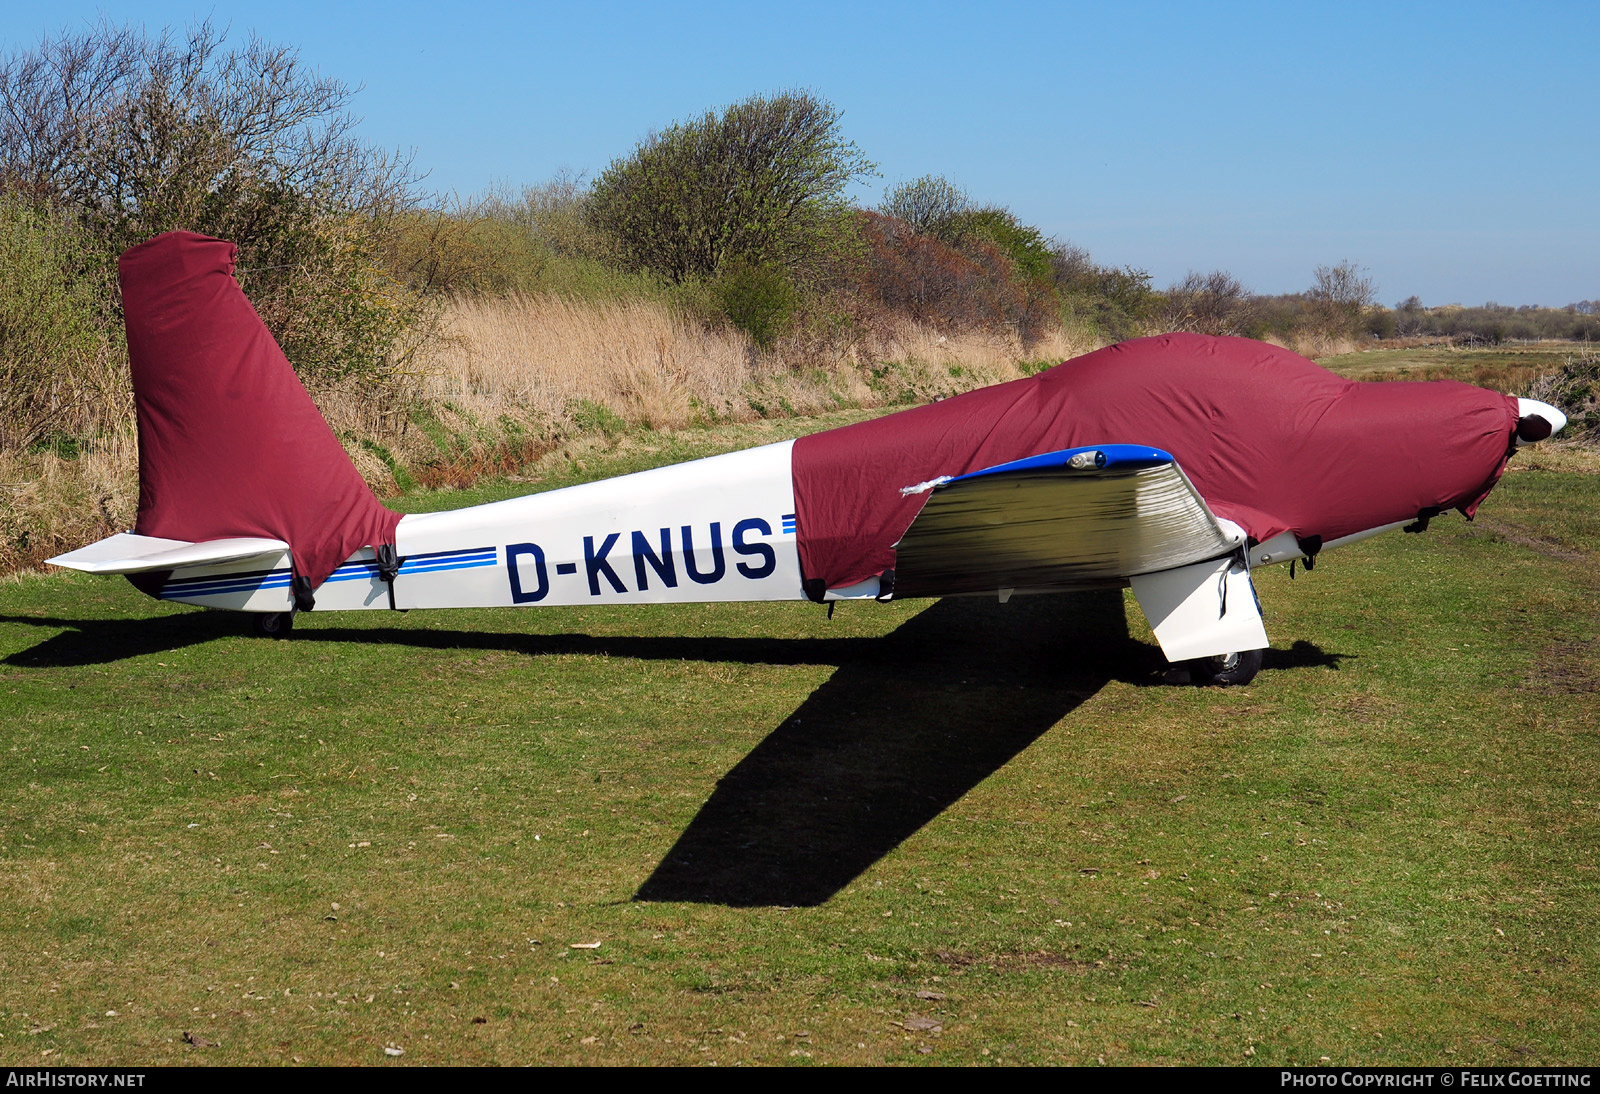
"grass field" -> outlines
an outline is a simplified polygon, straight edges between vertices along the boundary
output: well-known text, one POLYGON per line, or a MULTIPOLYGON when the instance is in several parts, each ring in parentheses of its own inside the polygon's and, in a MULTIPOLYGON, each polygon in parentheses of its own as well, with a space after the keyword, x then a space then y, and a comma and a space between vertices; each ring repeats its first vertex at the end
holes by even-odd
POLYGON ((1526 392, 1529 384, 1540 376, 1559 371, 1571 359, 1594 351, 1585 343, 1548 341, 1536 343, 1511 343, 1501 346, 1466 348, 1434 346, 1371 349, 1318 359, 1318 363, 1340 374, 1357 380, 1459 380, 1508 392, 1526 392))
MULTIPOLYGON (((250 639, 243 617, 157 604, 116 579, 26 575, 0 584, 0 1045, 4 1064, 217 1063, 1582 1063, 1600 1058, 1600 945, 1591 914, 1600 893, 1600 653, 1600 460, 1561 450, 1519 457, 1474 524, 1442 517, 1425 536, 1384 536, 1326 556, 1313 574, 1257 576, 1274 648, 1253 686, 1231 690, 1158 687, 1162 662, 1139 613, 1122 594, 843 605, 831 621, 811 603, 302 616, 290 641, 250 639)), ((738 447, 864 414, 663 436, 641 432, 553 455, 521 480, 401 500, 410 509, 450 507, 738 447)))

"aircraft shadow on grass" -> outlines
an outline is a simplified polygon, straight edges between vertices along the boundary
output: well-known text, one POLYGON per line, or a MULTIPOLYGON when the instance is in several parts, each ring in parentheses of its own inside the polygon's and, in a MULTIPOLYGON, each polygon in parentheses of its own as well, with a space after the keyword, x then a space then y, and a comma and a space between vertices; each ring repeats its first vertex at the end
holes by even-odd
MULTIPOLYGON (((821 904, 1016 756, 1112 679, 1158 685, 1167 662, 1158 649, 1128 636, 1122 592, 1111 590, 1016 599, 1004 606, 979 598, 942 600, 839 664, 839 670, 725 776, 684 833, 635 894, 636 900, 697 902, 737 906, 821 904)), ((1269 668, 1337 664, 1338 657, 1303 642, 1266 660, 1269 668)))
MULTIPOLYGON (((1018 599, 1004 605, 980 598, 940 600, 882 638, 800 639, 535 635, 385 628, 305 628, 292 641, 373 642, 446 649, 490 649, 537 654, 602 653, 621 658, 838 666, 834 674, 724 777, 697 815, 634 896, 637 900, 711 903, 733 906, 805 906, 824 902, 1023 750, 1112 679, 1156 684, 1166 663, 1157 649, 1128 636, 1122 592, 1111 590, 1018 599)), ((13 667, 100 664, 238 635, 238 618, 221 613, 189 613, 155 619, 77 620, 0 615, 0 622, 70 628, 3 661, 13 667)), ((1342 656, 1297 641, 1291 649, 1268 651, 1265 669, 1336 666, 1342 656)))

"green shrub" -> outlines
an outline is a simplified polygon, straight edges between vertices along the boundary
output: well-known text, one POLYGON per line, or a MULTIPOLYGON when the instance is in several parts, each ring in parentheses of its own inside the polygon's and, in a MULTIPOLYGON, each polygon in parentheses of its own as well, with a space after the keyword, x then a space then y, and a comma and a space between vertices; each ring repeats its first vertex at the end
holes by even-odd
POLYGON ((79 448, 71 433, 93 433, 119 412, 126 400, 119 396, 110 360, 121 343, 121 329, 107 313, 104 285, 90 243, 75 225, 14 198, 0 197, 0 380, 0 450, 16 451, 44 444, 54 451, 79 448))
POLYGON ((389 241, 387 264, 392 276, 409 291, 426 296, 449 296, 538 291, 554 253, 532 233, 505 218, 484 214, 475 202, 471 204, 408 212, 397 219, 389 241))
POLYGON ((567 411, 575 427, 581 432, 597 432, 609 437, 615 437, 629 432, 628 422, 611 409, 601 404, 585 399, 572 399, 567 406, 567 411))
POLYGON ((586 223, 612 240, 620 260, 635 269, 649 270, 674 282, 715 277, 730 260, 791 268, 836 245, 849 224, 844 192, 850 181, 873 172, 873 165, 840 132, 840 110, 811 92, 786 92, 771 96, 751 96, 720 113, 712 112, 651 135, 628 156, 614 161, 598 178, 584 206, 586 223))
POLYGON ((1010 210, 998 205, 975 206, 966 192, 942 177, 930 175, 899 185, 888 193, 878 212, 903 221, 918 233, 932 237, 949 246, 974 252, 974 244, 987 243, 997 248, 1012 265, 1016 276, 1043 289, 1050 285, 1053 268, 1051 245, 1037 228, 1023 223, 1010 210))
POLYGON ((1089 324, 1107 338, 1120 340, 1143 335, 1156 320, 1162 297, 1151 288, 1149 272, 1131 266, 1119 268, 1099 265, 1085 249, 1062 241, 1051 247, 1052 279, 1060 295, 1061 322, 1066 325, 1089 324))
POLYGON ((736 262, 729 265, 713 284, 712 291, 722 311, 733 325, 749 334, 761 348, 770 348, 777 338, 791 329, 801 302, 799 293, 790 278, 777 266, 736 262))
POLYGON ((1026 280, 1049 284, 1053 268, 1051 247, 1036 227, 1023 224, 1012 212, 1000 206, 988 206, 962 212, 943 228, 958 245, 973 239, 987 240, 997 246, 1015 266, 1019 274, 1026 280))
POLYGON ((928 234, 914 232, 906 222, 877 212, 859 213, 859 233, 867 248, 855 268, 854 292, 882 309, 950 330, 1010 329, 1027 342, 1053 321, 1056 304, 1054 290, 1019 277, 1014 263, 996 243, 973 236, 956 248, 928 234))

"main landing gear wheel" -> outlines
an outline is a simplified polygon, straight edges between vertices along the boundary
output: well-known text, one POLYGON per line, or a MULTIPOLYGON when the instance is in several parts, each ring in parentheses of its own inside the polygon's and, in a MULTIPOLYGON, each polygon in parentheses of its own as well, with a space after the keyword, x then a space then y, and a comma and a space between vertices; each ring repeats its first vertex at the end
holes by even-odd
POLYGON ((1248 684, 1262 667, 1265 650, 1256 649, 1199 659, 1193 662, 1197 683, 1225 686, 1242 686, 1248 684))
POLYGON ((255 613, 252 617, 252 629, 257 636, 269 638, 286 638, 290 634, 293 623, 293 612, 280 612, 278 613, 255 613))

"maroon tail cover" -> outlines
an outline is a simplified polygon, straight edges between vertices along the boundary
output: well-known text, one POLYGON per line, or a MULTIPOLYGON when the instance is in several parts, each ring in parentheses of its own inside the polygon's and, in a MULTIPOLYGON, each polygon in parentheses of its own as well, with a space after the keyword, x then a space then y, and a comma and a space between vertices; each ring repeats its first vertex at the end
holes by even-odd
POLYGON ((123 253, 119 268, 138 422, 141 495, 135 532, 142 535, 196 542, 229 537, 275 537, 291 544, 296 572, 316 587, 359 547, 392 543, 400 515, 382 506, 365 484, 233 276, 235 245, 186 231, 162 234, 123 253))
POLYGON ((1455 381, 1362 383, 1346 380, 1287 350, 1247 339, 1175 334, 1128 341, 1066 362, 1042 373, 867 422, 798 439, 792 453, 802 572, 834 589, 863 581, 895 565, 895 545, 927 500, 927 493, 902 494, 900 488, 1052 451, 1112 443, 1151 445, 1171 453, 1216 514, 1236 522, 1260 542, 1286 530, 1325 541, 1417 516, 1420 510, 1459 508, 1470 517, 1503 471, 1518 417, 1516 399, 1455 381))

